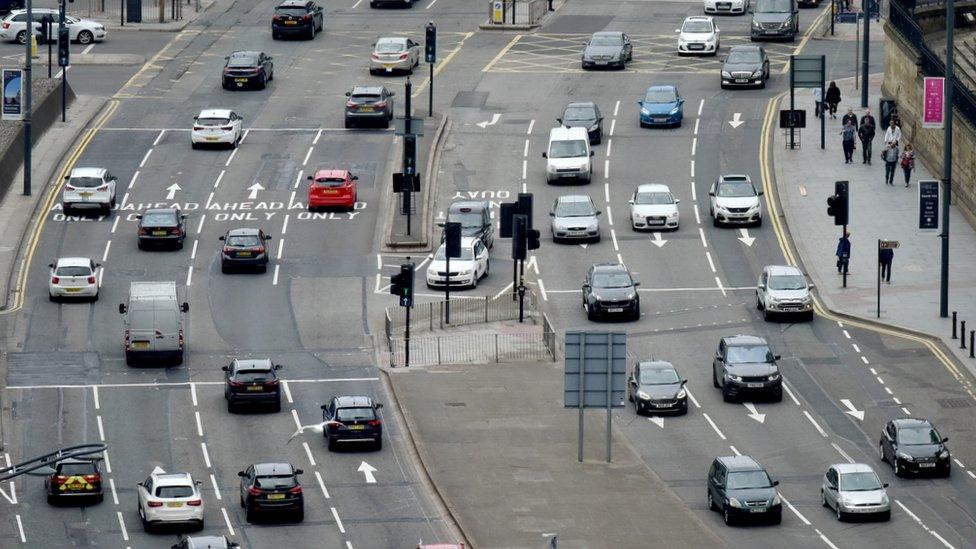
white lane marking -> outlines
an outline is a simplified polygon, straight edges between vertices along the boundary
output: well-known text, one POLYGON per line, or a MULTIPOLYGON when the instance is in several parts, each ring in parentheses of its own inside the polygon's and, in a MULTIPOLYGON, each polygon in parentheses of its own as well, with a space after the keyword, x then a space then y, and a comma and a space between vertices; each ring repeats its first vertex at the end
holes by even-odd
POLYGON ((693 131, 694 135, 697 135, 699 132, 699 125, 700 119, 696 119, 695 122, 694 133, 693 131))
POLYGON ((704 248, 708 248, 708 247, 705 235, 703 228, 699 227, 699 230, 700 238, 704 248))
POLYGON ((205 220, 206 219, 206 215, 202 215, 200 219, 197 229, 197 234, 199 234, 202 232, 202 228, 205 220))
POLYGON ((105 442, 105 437, 103 423, 101 415, 97 415, 96 420, 99 437, 102 442, 105 442))
POLYGON ((225 170, 221 170, 221 171, 216 180, 213 186, 214 190, 215 189, 219 188, 220 183, 225 174, 225 170))
POLYGON ((139 169, 143 168, 146 162, 153 151, 155 149, 151 148, 146 152, 138 167, 141 168, 139 169))
POLYGON ((315 461, 308 443, 303 441, 302 444, 305 451, 308 459, 310 463, 313 467, 317 465, 315 461))
POLYGON ((195 411, 195 418, 198 436, 203 437, 203 432, 201 418, 199 411, 195 411))
POLYGON ((609 185, 610 184, 606 183, 604 185, 605 200, 608 204, 610 201, 610 196, 609 185))
MULTIPOLYGON (((160 131, 160 132, 156 138, 153 143, 153 147, 157 146, 161 141, 165 134, 166 130, 164 129, 160 131)), ((95 45, 93 44, 89 46, 81 53, 86 53, 95 45)))
POLYGON ((615 127, 616 119, 613 119, 611 122, 611 126, 609 135, 612 137, 614 135, 615 131, 615 127))
POLYGON ((918 524, 927 532, 931 533, 935 537, 947 548, 954 549, 954 547, 940 535, 936 532, 928 527, 921 519, 898 499, 893 500, 918 524))
POLYGON ((117 511, 117 516, 121 531, 122 535, 124 541, 129 541, 129 537, 124 523, 123 516, 121 511, 117 511))
POLYGON ((195 408, 198 405, 196 388, 196 384, 192 382, 190 384, 190 390, 192 403, 195 408))
POLYGON ((694 181, 691 181, 690 185, 691 189, 692 197, 693 202, 697 202, 697 196, 696 192, 695 183, 694 181))
POLYGON ((611 156, 612 146, 613 141, 611 137, 608 140, 607 147, 606 156, 609 157, 611 156))
POLYGON ((624 262, 621 254, 619 253, 616 254, 618 262, 618 263, 623 264, 624 264, 624 262))
POLYGON ((700 102, 698 109, 697 115, 700 117, 702 113, 703 108, 705 101, 704 99, 701 99, 700 102))
POLYGON ((843 330, 843 332, 844 336, 848 339, 851 339, 851 335, 845 330, 843 330))
MULTIPOLYGON (((87 54, 92 50, 95 45, 94 43, 90 44, 86 47, 86 48, 82 50, 81 54, 87 54)), ((158 137, 157 140, 158 142, 158 137)), ((156 144, 155 142, 154 145, 156 144)))
POLYGON ((900 405, 902 404, 900 400, 896 397, 893 397, 892 399, 896 404, 900 405))
POLYGON ((528 152, 530 140, 529 139, 525 139, 524 143, 523 156, 526 157, 528 156, 528 152))
POLYGON ((302 426, 299 418, 297 410, 293 409, 291 410, 293 419, 297 427, 297 429, 301 430, 302 426))
POLYGON ((117 492, 114 481, 114 478, 109 477, 110 490, 112 494, 113 502, 115 505, 119 505, 119 502, 117 492))
POLYGON ((217 501, 222 499, 218 484, 215 475, 211 472, 210 477, 217 501))
POLYGON ((313 151, 314 147, 309 147, 309 148, 305 156, 303 161, 302 166, 306 166, 311 155, 313 151))
POLYGON ((693 179, 695 176, 695 161, 691 159, 690 164, 690 174, 693 179))
POLYGON ((111 229, 111 233, 114 234, 116 231, 119 222, 121 218, 121 216, 116 215, 111 229))
POLYGON ((431 255, 427 255, 418 265, 417 263, 416 269, 422 269, 425 264, 433 258, 433 256, 431 255))
POLYGON ((727 440, 726 436, 725 436, 709 416, 707 413, 702 413, 703 416, 713 429, 719 436, 723 440, 727 440))
POLYGON ((966 470, 967 473, 971 478, 976 479, 976 473, 970 470, 966 470))
POLYGON ((276 264, 275 269, 273 275, 273 285, 277 285, 278 284, 279 276, 280 265, 276 264))
POLYGON ((192 277, 193 269, 192 265, 187 267, 188 268, 186 280, 186 286, 191 286, 192 284, 192 277))
POLYGON ((507 292, 512 288, 514 284, 513 282, 510 282, 496 294, 493 299, 497 299, 507 292))
POLYGON ((950 549, 954 549, 954 546, 950 544, 950 543, 934 530, 930 530, 930 533, 935 537, 946 547, 950 549))
POLYGON ((527 131, 527 135, 529 135, 531 134, 534 127, 535 121, 534 119, 531 119, 527 131))
POLYGON ((201 441, 201 447, 206 466, 208 469, 212 467, 206 443, 201 441))
POLYGON ((208 196, 205 207, 209 209, 210 206, 214 197, 214 192, 211 192, 208 196))
POLYGON ((957 459, 958 458, 953 458, 953 461, 961 468, 965 468, 965 467, 962 462, 957 459))
POLYGON ((125 206, 128 200, 129 194, 127 191, 123 196, 121 203, 122 206, 125 206))
POLYGON ((688 397, 697 408, 701 408, 701 406, 693 395, 687 387, 685 389, 688 397))
POLYGON ((353 549, 353 546, 349 540, 346 540, 345 545, 346 543, 346 549, 353 549))
POLYGON ((235 536, 235 532, 228 515, 226 508, 222 507, 221 509, 224 520, 229 532, 231 536, 235 536))
POLYGON ((800 406, 800 402, 786 383, 783 383, 783 387, 786 392, 793 402, 798 406, 800 406))
POLYGON ((249 134, 250 130, 250 129, 246 130, 245 130, 241 138, 238 143, 239 144, 243 144, 249 134))
POLYGON ((289 202, 289 208, 291 208, 294 203, 294 201, 296 193, 295 191, 292 191, 290 195, 289 202))
POLYGON ((430 9, 437 1, 438 0, 433 0, 424 8, 426 9, 430 9))
MULTIPOLYGON (((6 390, 68 389, 86 389, 97 386, 101 388, 140 388, 171 387, 189 387, 191 382, 138 382, 136 383, 111 383, 89 384, 63 384, 41 385, 25 385, 7 386, 6 390)), ((379 377, 360 377, 358 378, 318 378, 290 379, 289 383, 322 383, 378 381, 379 377)), ((198 381, 192 383, 197 385, 210 386, 225 386, 225 381, 198 381)), ((577 293, 581 290, 577 289, 571 291, 577 293)), ((751 291, 755 287, 749 287, 751 291)), ((568 290, 561 293, 569 293, 568 290)))
POLYGON ((199 240, 194 240, 193 245, 191 252, 191 260, 195 259, 197 252, 199 240))
POLYGON ((854 463, 854 460, 840 447, 835 443, 831 441, 831 444, 837 452, 841 454, 849 463, 854 463))
POLYGON ((525 181, 523 181, 522 184, 522 188, 521 192, 523 193, 527 193, 527 185, 525 181))
POLYGON ((738 451, 736 447, 732 445, 729 446, 729 447, 736 456, 740 456, 742 455, 740 451, 738 451))
POLYGON ((547 293, 545 287, 541 278, 540 277, 537 281, 537 282, 539 289, 544 301, 548 301, 548 298, 547 293))
POLYGON ((696 224, 700 225, 701 224, 701 220, 697 204, 693 204, 693 209, 695 216, 696 220, 696 224))
POLYGON ((829 540, 820 530, 815 528, 815 531, 824 543, 830 547, 830 549, 839 549, 836 545, 829 540))
POLYGON ((111 244, 111 240, 108 240, 106 243, 102 258, 102 262, 106 261, 108 256, 111 244))
POLYGON ((902 407, 901 409, 906 415, 911 416, 910 410, 905 407, 902 407))
POLYGON ((280 260, 281 259, 284 241, 284 239, 280 239, 279 242, 278 250, 276 256, 276 260, 280 260))
POLYGON ((869 364, 869 362, 867 358, 863 356, 859 357, 864 364, 869 364))
POLYGON ((100 403, 98 389, 97 387, 93 387, 93 395, 94 405, 96 410, 100 409, 100 403))
POLYGON ((861 353, 861 351, 859 347, 856 343, 852 343, 852 346, 856 353, 861 353))
POLYGON ((381 253, 376 255, 377 261, 377 268, 378 270, 382 270, 383 266, 381 253))
POLYGON ((913 519, 918 523, 922 524, 921 519, 914 513, 897 499, 895 499, 896 504, 897 504, 913 519))
MULTIPOLYGON (((521 177, 524 181, 527 177, 527 160, 523 160, 522 163, 522 170, 521 177)), ((523 187, 524 189, 524 184, 523 187)))
POLYGON ((870 371, 872 375, 878 375, 878 373, 876 369, 872 367, 873 368, 869 368, 869 372, 870 371))
POLYGON ((837 321, 837 323, 838 327, 839 327, 843 328, 844 326, 844 325, 841 321, 837 321))
POLYGON ((229 166, 232 161, 236 155, 236 154, 238 150, 239 149, 235 148, 234 149, 230 155, 225 163, 225 167, 229 166))
POLYGON ((604 176, 607 180, 609 177, 609 164, 610 166, 609 159, 605 160, 604 169, 604 176))
POLYGON ((715 279, 717 287, 721 292, 723 295, 723 297, 727 297, 727 293, 720 279, 716 275, 715 279))
POLYGON ((811 524, 809 520, 802 514, 780 493, 780 498, 788 507, 805 525, 810 526, 811 524))
POLYGON ((710 252, 706 251, 706 257, 708 261, 710 268, 713 273, 716 273, 716 269, 712 258, 710 254, 710 252))
POLYGON ((26 543, 26 539, 21 517, 20 514, 16 514, 16 520, 18 528, 20 539, 22 543, 26 543))
POLYGON ((288 382, 286 381, 282 381, 282 386, 286 399, 289 404, 293 403, 293 400, 288 382))
POLYGON ((322 134, 322 129, 319 129, 313 139, 312 144, 315 145, 317 144, 322 134))
POLYGON ((696 154, 697 142, 697 137, 693 137, 693 139, 691 151, 691 156, 693 156, 696 154))
POLYGON ((884 385, 885 383, 882 378, 879 377, 881 376, 876 376, 877 381, 881 384, 884 385))
POLYGON ((615 104, 613 112, 613 116, 616 117, 618 114, 618 112, 620 104, 620 100, 617 100, 615 104))
POLYGON ((331 512, 336 522, 338 528, 341 533, 345 534, 345 530, 340 518, 335 507, 331 507, 331 512))
POLYGON ((131 189, 134 185, 138 177, 140 172, 137 170, 133 175, 133 176, 129 183, 128 188, 131 189))
POLYGON ((611 228, 611 232, 610 230, 613 246, 615 251, 619 251, 619 248, 616 236, 615 230, 611 228))
POLYGON ((829 436, 816 421, 813 417, 808 411, 804 410, 803 413, 807 418, 815 427, 820 434, 825 438, 829 436))
POLYGON ((299 170, 299 171, 296 177, 296 180, 293 186, 293 189, 297 189, 299 186, 301 181, 304 174, 304 170, 299 170))
POLYGON ((607 214, 608 224, 613 227, 613 222, 612 209, 608 204, 607 209, 607 214))
POLYGON ((330 495, 325 485, 321 475, 319 471, 315 471, 315 476, 320 488, 326 500, 330 499, 330 495))

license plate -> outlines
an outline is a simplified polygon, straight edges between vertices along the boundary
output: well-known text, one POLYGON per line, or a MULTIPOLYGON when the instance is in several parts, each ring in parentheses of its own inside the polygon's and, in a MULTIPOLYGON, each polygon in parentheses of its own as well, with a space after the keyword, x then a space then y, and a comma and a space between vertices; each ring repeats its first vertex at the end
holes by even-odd
POLYGON ((93 193, 89 192, 81 192, 78 194, 82 197, 87 199, 88 197, 92 196, 93 193))
POLYGON ((240 82, 238 82, 237 81, 236 86, 240 88, 243 87, 244 83, 240 82))
POLYGON ((351 425, 347 426, 348 430, 364 430, 366 426, 362 425, 351 425))
POLYGON ((65 292, 66 291, 70 293, 73 292, 77 292, 81 290, 81 288, 65 288, 65 292))
POLYGON ((752 513, 762 513, 766 511, 764 508, 754 508, 749 510, 752 513))
POLYGON ((372 107, 361 107, 360 110, 360 112, 374 112, 374 108, 372 107))
POLYGON ((170 508, 179 508, 183 506, 182 502, 167 502, 166 506, 170 508))
POLYGON ((659 123, 663 123, 667 121, 667 119, 663 117, 655 117, 654 116, 653 121, 659 123))
POLYGON ((385 70, 389 73, 393 70, 391 66, 386 66, 385 70))
POLYGON ((667 404, 655 404, 653 405, 657 408, 667 408, 671 405, 667 404))
POLYGON ((150 345, 148 341, 134 341, 132 344, 132 348, 135 349, 147 349, 151 346, 150 345))
POLYGON ((931 468, 935 466, 935 463, 920 463, 919 466, 921 468, 931 468))
POLYGON ((606 65, 609 63, 606 61, 596 61, 596 64, 599 65, 606 65))
POLYGON ((71 483, 66 485, 68 490, 76 491, 78 490, 82 490, 84 487, 84 485, 80 483, 71 483))
POLYGON ((772 35, 777 34, 777 31, 772 31, 768 30, 763 32, 765 33, 763 34, 772 35))
POLYGON ((335 190, 324 190, 323 192, 322 190, 322 194, 327 195, 337 195, 339 191, 335 190))
POLYGON ((238 83, 246 83, 248 79, 246 78, 235 78, 234 81, 238 83))
POLYGON ((704 46, 700 45, 690 45, 689 48, 691 50, 703 50, 704 48, 704 46))
POLYGON ((285 21, 285 25, 295 25, 298 23, 295 21, 285 21))
POLYGON ((746 385, 750 388, 762 388, 764 384, 760 383, 749 383, 746 385))
POLYGON ((168 233, 167 232, 163 230, 158 230, 160 231, 153 231, 152 234, 154 236, 164 236, 168 233))
POLYGON ((623 308, 617 307, 613 307, 615 308, 610 308, 609 307, 608 312, 613 313, 618 313, 623 312, 623 308))
POLYGON ((239 257, 251 257, 253 253, 249 252, 238 252, 237 255, 239 257))
POLYGON ((270 500, 280 500, 285 499, 285 494, 282 494, 276 493, 274 494, 270 494, 266 497, 270 500))
POLYGON ((248 386, 247 389, 249 391, 261 391, 264 387, 260 385, 251 385, 253 386, 248 386))
POLYGON ((206 141, 211 142, 217 141, 219 139, 216 137, 205 137, 206 141))
POLYGON ((748 81, 748 79, 744 79, 739 78, 735 79, 736 84, 737 83, 747 83, 748 81))
POLYGON ((663 225, 665 224, 664 220, 647 220, 647 224, 650 225, 663 225))

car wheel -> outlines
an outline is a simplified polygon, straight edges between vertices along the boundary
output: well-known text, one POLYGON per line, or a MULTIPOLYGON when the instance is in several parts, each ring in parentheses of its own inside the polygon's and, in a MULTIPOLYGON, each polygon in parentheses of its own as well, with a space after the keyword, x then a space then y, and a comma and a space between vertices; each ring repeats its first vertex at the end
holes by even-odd
POLYGON ((757 294, 756 303, 756 309, 762 311, 763 309, 763 307, 759 297, 757 294))
POLYGON ((712 372, 712 376, 713 386, 716 388, 720 388, 720 384, 718 382, 716 374, 713 367, 712 372))
POLYGON ((822 507, 829 508, 823 489, 820 490, 821 500, 822 507))
POLYGON ((776 402, 781 402, 783 397, 783 393, 782 389, 779 389, 779 390, 773 393, 773 400, 776 402))
POLYGON ((149 533, 151 532, 151 524, 147 521, 145 517, 144 512, 141 506, 137 506, 137 511, 140 518, 140 521, 143 528, 144 532, 149 533))
POLYGON ((841 510, 841 508, 839 504, 838 504, 835 511, 836 513, 836 517, 838 521, 842 521, 845 519, 845 515, 841 510))
POLYGON ((205 522, 204 520, 200 520, 196 526, 196 531, 203 531, 205 527, 205 522))
POLYGON ((137 242, 137 246, 139 250, 145 250, 146 248, 145 244, 140 240, 137 242))
POLYGON ((943 476, 948 479, 951 475, 951 464, 950 464, 946 466, 943 476))
POLYGON ((264 264, 259 267, 259 272, 262 273, 266 273, 268 268, 267 264, 264 264))
POLYGON ((17 33, 16 38, 17 43, 23 45, 25 45, 27 41, 27 37, 26 30, 17 33))
POLYGON ((57 502, 56 496, 49 494, 47 496, 47 503, 50 505, 54 506, 58 503, 57 502))
POLYGON ((732 523, 732 517, 731 517, 727 506, 723 510, 723 519, 725 524, 727 525, 731 525, 732 523))
POLYGON ((304 512, 303 508, 298 510, 294 518, 295 523, 296 522, 302 522, 304 519, 304 512))
POLYGON ((775 525, 781 524, 782 520, 782 515, 780 514, 776 514, 771 522, 771 523, 775 525))
POLYGON ((893 458, 893 463, 894 473, 896 477, 902 477, 904 472, 898 461, 897 456, 894 460, 893 458))
POLYGON ((718 508, 714 501, 714 500, 710 491, 711 490, 707 491, 707 506, 708 510, 713 511, 717 510, 718 508))
POLYGON ((280 39, 280 35, 278 33, 274 32, 272 34, 272 39, 274 40, 278 40, 280 39))
POLYGON ((725 402, 729 402, 733 399, 732 398, 731 394, 728 392, 727 387, 722 386, 722 393, 723 401, 725 402))
POLYGON ((596 320, 596 316, 588 306, 584 305, 584 308, 586 312, 587 318, 587 319, 592 321, 596 320))
POLYGON ((718 218, 713 215, 712 222, 713 226, 715 227, 719 227, 720 225, 718 218))
POLYGON ((267 86, 267 81, 266 76, 262 75, 259 81, 259 86, 258 84, 259 89, 265 89, 267 86))
POLYGON ((272 412, 276 413, 281 411, 281 405, 280 400, 272 405, 272 412))
POLYGON ((377 438, 374 443, 374 450, 378 451, 382 450, 383 445, 382 438, 377 438))
POLYGON ((766 79, 762 79, 759 85, 760 90, 761 89, 765 89, 766 87, 766 79))
POLYGON ((767 309, 763 309, 763 320, 768 322, 771 316, 768 310, 767 309))
POLYGON ((97 302, 99 298, 99 295, 96 289, 96 292, 94 296, 92 297, 91 301, 93 302, 97 302))
POLYGON ((390 125, 390 119, 385 117, 383 127, 384 129, 388 129, 390 125))
POLYGON ((227 404, 227 409, 228 413, 234 413, 236 412, 236 408, 233 402, 234 401, 228 400, 226 404, 227 404))
POLYGON ((94 40, 94 36, 89 30, 84 30, 78 33, 77 40, 78 43, 84 45, 90 44, 94 40))
POLYGON ((49 293, 49 300, 52 302, 56 302, 58 301, 58 297, 54 295, 49 293))
POLYGON ((379 5, 375 2, 370 2, 370 7, 375 9, 379 5))
POLYGON ((255 522, 256 517, 254 512, 252 508, 246 508, 245 513, 245 517, 247 522, 250 523, 255 522))
POLYGON ((759 217, 759 218, 755 224, 755 227, 758 228, 762 227, 763 222, 762 217, 759 217))
POLYGON ((314 40, 316 32, 315 28, 313 23, 309 31, 309 32, 306 37, 309 40, 314 40))
POLYGON ((891 511, 889 510, 879 514, 879 520, 884 521, 890 521, 891 515, 891 511))
POLYGON ((344 122, 344 127, 347 129, 351 128, 353 125, 351 121, 349 119, 345 119, 344 122))
POLYGON ((239 499, 240 507, 245 509, 246 505, 243 495, 239 493, 239 499))
POLYGON ((221 264, 221 271, 223 274, 227 274, 230 272, 230 268, 226 265, 221 264))
POLYGON ((472 281, 470 287, 472 290, 476 289, 480 276, 477 275, 476 271, 473 277, 472 275, 472 281))

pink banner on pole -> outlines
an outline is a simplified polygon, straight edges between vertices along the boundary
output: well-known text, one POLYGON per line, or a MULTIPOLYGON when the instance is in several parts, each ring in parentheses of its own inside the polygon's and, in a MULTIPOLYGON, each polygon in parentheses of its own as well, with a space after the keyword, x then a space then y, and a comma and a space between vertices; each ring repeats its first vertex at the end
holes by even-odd
POLYGON ((922 116, 922 126, 925 128, 942 128, 944 123, 945 107, 944 102, 945 98, 944 93, 944 88, 945 80, 941 77, 924 77, 924 90, 922 116))

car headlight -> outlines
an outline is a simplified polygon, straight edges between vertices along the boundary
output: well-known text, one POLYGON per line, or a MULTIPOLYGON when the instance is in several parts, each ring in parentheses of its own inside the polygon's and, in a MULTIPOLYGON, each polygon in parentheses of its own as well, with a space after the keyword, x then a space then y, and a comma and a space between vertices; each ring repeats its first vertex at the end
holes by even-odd
POLYGON ((647 109, 643 107, 640 110, 641 114, 646 115, 650 115, 650 111, 647 109))
POLYGON ((938 457, 941 459, 948 459, 950 454, 948 450, 944 449, 939 455, 938 457))
POLYGON ((632 300, 636 297, 636 293, 632 293, 634 292, 630 293, 624 298, 628 300, 632 300))
POLYGON ((752 76, 753 78, 760 77, 762 74, 763 70, 761 68, 753 71, 752 76))
POLYGON ((779 300, 771 296, 768 296, 766 300, 768 304, 773 305, 777 305, 779 304, 779 300))
POLYGON ((652 397, 648 394, 643 391, 638 391, 638 398, 639 398, 643 400, 648 400, 652 397))
POLYGON ((881 504, 884 505, 888 505, 889 503, 889 499, 887 495, 885 494, 883 494, 881 500, 881 504))
POLYGON ((781 503, 781 498, 780 496, 777 492, 772 499, 771 505, 775 506, 776 505, 780 505, 781 503))
POLYGON ((464 269, 466 270, 462 270, 458 271, 458 275, 461 276, 466 276, 471 274, 473 270, 469 269, 464 269))
POLYGON ((727 214, 727 208, 719 204, 716 204, 713 208, 717 211, 726 212, 727 214))
POLYGON ((781 375, 779 373, 770 374, 767 378, 768 381, 776 381, 780 379, 781 375))
POLYGON ((784 21, 779 28, 784 29, 791 25, 792 20, 786 20, 788 21, 784 21))
POLYGON ((679 113, 680 109, 680 107, 676 106, 670 111, 670 115, 675 115, 679 113))
POLYGON ((741 382, 743 377, 735 375, 726 373, 726 378, 732 381, 741 382))
POLYGON ((598 124, 594 124, 594 125, 588 128, 588 131, 593 132, 598 130, 599 126, 598 124))
POLYGON ((740 508, 742 507, 742 504, 735 498, 730 496, 729 500, 729 504, 731 507, 740 508))
POLYGON ((754 20, 752 22, 752 28, 757 29, 761 29, 761 25, 758 21, 754 20))
POLYGON ((897 452, 897 453, 896 457, 903 460, 908 461, 913 461, 914 459, 912 456, 906 453, 902 452, 897 452))
POLYGON ((666 216, 669 218, 676 218, 679 216, 679 212, 677 211, 675 211, 670 213, 666 216))
POLYGON ((682 399, 686 397, 687 395, 687 391, 683 388, 679 390, 679 391, 676 395, 675 399, 682 399))
POLYGON ((722 78, 730 79, 732 78, 730 72, 723 70, 722 69, 721 74, 722 78))

